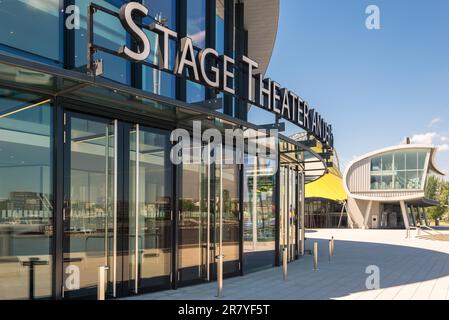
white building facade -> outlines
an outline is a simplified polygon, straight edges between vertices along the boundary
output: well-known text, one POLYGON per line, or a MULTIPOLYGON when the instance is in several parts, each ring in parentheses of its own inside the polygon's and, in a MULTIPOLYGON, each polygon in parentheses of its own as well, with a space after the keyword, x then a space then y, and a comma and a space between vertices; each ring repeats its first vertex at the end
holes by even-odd
POLYGON ((430 145, 405 144, 375 151, 364 155, 352 161, 346 168, 343 179, 344 187, 348 195, 348 210, 349 224, 352 228, 375 229, 406 229, 420 225, 429 225, 426 208, 437 204, 436 200, 426 198, 426 186, 430 177, 441 177, 445 174, 435 165, 435 158, 437 151, 437 147, 430 145))

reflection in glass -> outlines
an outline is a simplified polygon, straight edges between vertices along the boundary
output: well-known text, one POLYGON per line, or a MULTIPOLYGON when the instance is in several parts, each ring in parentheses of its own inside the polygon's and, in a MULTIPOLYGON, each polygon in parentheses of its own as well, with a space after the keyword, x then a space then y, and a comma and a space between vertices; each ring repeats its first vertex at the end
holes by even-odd
MULTIPOLYGON (((187 0, 187 36, 192 39, 194 46, 201 48, 205 48, 206 44, 206 0, 187 0)), ((200 102, 205 100, 205 90, 204 86, 198 84, 187 80, 187 102, 190 103, 200 102)))
POLYGON ((108 273, 108 278, 110 282, 114 274, 112 256, 113 245, 114 193, 114 126, 110 123, 71 117, 70 144, 70 209, 67 213, 68 222, 65 231, 66 240, 64 256, 65 296, 95 295, 98 278, 98 267, 102 265, 110 266, 108 273), (73 275, 78 275, 77 279, 73 279, 73 275))
MULTIPOLYGON (((219 163, 215 166, 216 188, 216 207, 219 208, 221 195, 223 198, 223 243, 224 265, 224 274, 238 272, 239 262, 240 257, 239 250, 240 235, 239 218, 239 171, 238 166, 231 164, 223 164, 222 170, 219 163), (222 173, 222 191, 220 196, 220 176, 222 173)), ((216 230, 219 230, 219 219, 216 219, 216 230)), ((220 241, 216 236, 216 244, 220 241)), ((224 161, 224 163, 232 163, 229 161, 224 161)), ((233 152, 229 154, 235 156, 233 152)))
MULTIPOLYGON (((176 77, 172 74, 145 66, 143 66, 142 76, 143 90, 156 94, 172 98, 176 98, 176 92, 175 88, 176 84, 176 77)), ((143 23, 148 25, 152 23, 160 23, 172 30, 176 30, 176 0, 144 0, 143 3, 149 10, 150 16, 145 18, 143 23)), ((144 30, 150 40, 151 48, 150 56, 148 60, 150 62, 156 64, 158 63, 158 55, 160 50, 159 45, 159 37, 156 33, 146 30, 144 30)), ((169 69, 173 71, 176 57, 176 42, 171 38, 169 45, 170 46, 169 69)))
POLYGON ((414 170, 418 169, 417 154, 416 152, 407 152, 406 155, 406 169, 409 170, 414 170))
POLYGON ((53 190, 52 185, 52 109, 49 103, 42 103, 46 99, 36 96, 13 91, 0 89, 0 248, 0 299, 25 299, 50 297, 52 293, 53 190), (34 267, 34 292, 29 293, 32 268, 34 267))
POLYGON ((381 171, 381 158, 379 157, 380 158, 375 158, 371 160, 371 171, 381 171))
POLYGON ((244 206, 243 210, 244 216, 243 228, 244 246, 244 264, 245 272, 258 270, 258 269, 274 265, 275 249, 275 227, 274 196, 274 186, 275 176, 273 173, 270 162, 268 159, 251 155, 245 155, 244 178, 244 206))
POLYGON ((395 170, 405 170, 405 153, 400 152, 395 154, 394 155, 394 162, 395 170))
POLYGON ((371 175, 371 189, 373 190, 377 190, 381 189, 381 176, 377 175, 371 175))
POLYGON ((385 171, 391 171, 393 168, 393 156, 391 153, 390 155, 386 155, 382 157, 382 170, 385 171))
POLYGON ((214 238, 215 215, 213 206, 214 200, 212 197, 208 198, 212 191, 211 168, 203 164, 192 164, 184 163, 182 166, 182 189, 180 197, 180 213, 178 233, 179 240, 178 253, 178 261, 180 277, 180 282, 196 280, 210 280, 210 266, 214 260, 214 250, 210 243, 214 238))
POLYGON ((187 0, 187 36, 192 39, 194 46, 201 48, 205 48, 206 44, 206 0, 187 0))
MULTIPOLYGON (((124 44, 129 44, 127 33, 122 26, 119 19, 103 12, 97 11, 94 16, 94 44, 116 51, 124 44)), ((75 0, 74 4, 78 6, 80 10, 80 28, 74 30, 75 36, 75 68, 84 68, 87 63, 87 12, 90 1, 84 0, 75 0)), ((103 77, 125 84, 130 84, 130 63, 125 59, 104 53, 99 53, 95 55, 96 59, 103 59, 104 66, 104 72, 103 77)), ((122 1, 118 1, 96 0, 94 3, 118 13, 122 1), (110 4, 115 1, 116 5, 110 4)))
POLYGON ((216 3, 216 22, 215 20, 216 26, 216 49, 219 54, 220 55, 224 54, 224 36, 225 38, 224 27, 225 13, 224 0, 217 0, 216 3))
POLYGON ((0 43, 4 44, 8 46, 59 62, 63 59, 61 53, 62 41, 60 23, 61 23, 60 6, 59 0, 41 0, 37 1, 23 0, 4 0, 0 2, 1 21, 0 36, 0 43))
POLYGON ((428 152, 422 151, 411 150, 404 152, 395 152, 383 155, 383 156, 371 159, 371 189, 374 190, 399 190, 403 189, 414 190, 423 188, 425 164, 428 156, 428 152))
MULTIPOLYGON (((130 138, 131 151, 130 190, 130 212, 129 217, 130 243, 130 279, 136 279, 136 252, 135 248, 137 227, 138 258, 137 260, 138 284, 140 288, 169 286, 171 267, 171 208, 172 182, 172 166, 170 160, 170 144, 169 133, 155 129, 150 129, 139 127, 139 139, 139 167, 137 172, 136 161, 136 139, 137 131, 132 132, 130 138), (138 211, 138 216, 136 222, 136 208, 138 211), (138 199, 138 206, 135 205, 138 199), (136 196, 136 187, 138 192, 136 196)), ((130 287, 134 287, 134 280, 130 287)))

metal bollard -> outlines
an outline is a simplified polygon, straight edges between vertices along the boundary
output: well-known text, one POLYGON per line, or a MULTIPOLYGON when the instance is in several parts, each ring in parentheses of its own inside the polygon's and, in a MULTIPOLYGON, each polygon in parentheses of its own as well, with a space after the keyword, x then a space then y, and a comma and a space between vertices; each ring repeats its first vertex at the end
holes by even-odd
POLYGON ((106 292, 106 280, 107 279, 106 274, 108 269, 109 271, 109 267, 107 266, 99 266, 98 271, 98 276, 97 295, 97 300, 105 300, 106 292))
POLYGON ((318 269, 318 244, 315 240, 313 249, 314 261, 314 271, 317 271, 318 269))
POLYGON ((334 237, 331 238, 332 248, 332 257, 334 257, 335 251, 335 244, 334 237))
POLYGON ((283 277, 285 282, 287 280, 288 272, 288 263, 287 258, 288 260, 288 254, 286 246, 284 246, 283 249, 283 277))
POLYGON ((418 228, 418 236, 421 236, 421 232, 422 230, 420 225, 418 228))
POLYGON ((410 228, 407 228, 406 231, 406 239, 409 239, 410 237, 410 228))
POLYGON ((217 257, 216 255, 217 265, 217 280, 218 284, 217 295, 218 298, 222 298, 223 296, 223 255, 218 255, 217 257))
POLYGON ((329 263, 331 263, 332 253, 332 240, 329 240, 329 263))

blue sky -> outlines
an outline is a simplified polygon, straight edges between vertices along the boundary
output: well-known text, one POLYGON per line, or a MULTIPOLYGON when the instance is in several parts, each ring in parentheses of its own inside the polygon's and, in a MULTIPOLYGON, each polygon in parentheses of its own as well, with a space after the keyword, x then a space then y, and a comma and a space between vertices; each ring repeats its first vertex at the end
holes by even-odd
POLYGON ((437 160, 438 166, 449 174, 449 0, 339 0, 282 0, 278 34, 274 51, 267 75, 297 93, 317 109, 328 122, 333 124, 335 141, 342 165, 357 156, 373 150, 401 143, 406 136, 412 137, 414 142, 430 142, 441 146, 437 160), (372 3, 380 8, 381 30, 368 30, 365 26, 365 9, 372 3))

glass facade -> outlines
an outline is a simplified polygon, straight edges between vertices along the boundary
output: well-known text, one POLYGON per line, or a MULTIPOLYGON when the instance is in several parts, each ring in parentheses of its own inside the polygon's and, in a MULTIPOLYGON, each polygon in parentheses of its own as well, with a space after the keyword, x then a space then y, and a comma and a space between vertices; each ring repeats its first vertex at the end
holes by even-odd
POLYGON ((410 150, 412 151, 389 153, 371 159, 370 165, 371 177, 371 190, 409 190, 424 189, 424 174, 425 164, 429 153, 424 151, 410 150))
POLYGON ((170 160, 170 151, 169 132, 165 131, 137 126, 130 134, 130 197, 129 220, 130 276, 131 286, 136 292, 150 288, 169 288, 172 258, 172 218, 173 170, 170 160), (137 282, 137 291, 135 286, 137 282))
MULTIPOLYGON (((159 95, 195 102, 200 102, 215 95, 202 86, 100 51, 95 54, 95 59, 103 59, 105 73, 100 76, 118 83, 99 81, 94 84, 65 78, 66 71, 31 71, 23 66, 5 66, 0 62, 2 80, 30 91, 50 93, 73 87, 53 100, 36 94, 0 88, 0 247, 0 299, 73 298, 95 298, 98 291, 99 267, 105 267, 105 293, 108 298, 176 287, 202 281, 214 281, 217 277, 217 254, 223 252, 225 277, 273 266, 277 263, 279 244, 279 222, 285 218, 292 258, 296 249, 297 201, 296 189, 290 186, 281 219, 276 186, 278 161, 258 155, 245 154, 244 164, 214 163, 186 163, 174 166, 170 158, 172 147, 170 132, 179 126, 192 133, 191 118, 197 118, 223 133, 225 127, 241 128, 236 124, 168 102, 164 104, 141 97, 117 84, 123 84, 159 95), (186 88, 185 96, 178 86, 186 88)), ((0 24, 7 20, 10 27, 0 30, 0 50, 23 58, 49 61, 85 74, 87 59, 87 0, 72 0, 79 9, 80 23, 69 30, 63 30, 63 4, 61 0, 22 1, 2 0, 0 4, 0 24), (10 15, 23 10, 27 21, 19 25, 10 15), (32 27, 31 21, 40 20, 39 35, 32 27)), ((144 19, 143 24, 161 23, 172 29, 185 31, 194 41, 195 49, 214 46, 221 55, 226 51, 225 10, 231 2, 217 0, 213 9, 206 0, 188 0, 184 9, 177 0, 141 0, 152 16, 144 19)), ((116 17, 100 11, 94 14, 94 43, 115 52, 123 44, 132 45, 132 40, 116 17)), ((147 30, 152 48, 148 62, 157 63, 159 38, 147 30)), ((94 3, 116 12, 127 1, 111 0, 95 0, 94 3)), ((294 172, 290 170, 288 181, 292 186, 296 183, 294 172)), ((173 67, 176 59, 173 54, 169 64, 173 67)), ((177 44, 171 40, 172 52, 177 44)), ((210 146, 202 144, 203 152, 210 146)))
MULTIPOLYGON (((142 66, 142 86, 143 90, 156 94, 172 98, 176 98, 176 78, 174 75, 146 66, 142 66)), ((144 0, 143 4, 148 8, 150 17, 144 19, 143 23, 147 24, 156 23, 160 23, 172 30, 177 30, 177 13, 176 0, 144 0)), ((150 31, 144 30, 150 41, 151 47, 150 57, 149 57, 148 61, 154 64, 158 64, 158 56, 160 52, 159 45, 159 35, 150 31)), ((171 38, 169 43, 170 47, 169 67, 172 71, 175 65, 176 53, 176 42, 171 38)))
MULTIPOLYGON (((130 39, 126 32, 121 25, 120 21, 115 17, 107 14, 99 10, 94 17, 94 43, 116 52, 124 44, 130 45, 130 39)), ((85 70, 87 62, 87 13, 90 0, 77 0, 73 3, 80 8, 80 27, 77 29, 73 29, 74 35, 74 68, 81 70, 85 70)), ((110 79, 117 82, 130 85, 131 83, 131 63, 124 59, 108 54, 100 52, 95 55, 95 59, 103 59, 104 66, 104 72, 103 77, 110 79)), ((115 0, 96 0, 95 3, 106 8, 117 12, 125 1, 115 0)))
POLYGON ((275 258, 275 237, 276 227, 274 190, 275 186, 275 176, 269 159, 258 157, 251 155, 246 155, 245 164, 244 189, 243 228, 244 258, 244 271, 254 271, 274 264, 275 258))
POLYGON ((52 159, 53 145, 53 139, 52 102, 43 97, 0 88, 0 250, 0 299, 21 299, 46 298, 52 295, 53 218, 54 214, 53 199, 53 163, 52 159))
POLYGON ((21 0, 2 0, 0 4, 0 51, 11 52, 20 56, 30 54, 36 55, 36 59, 44 58, 52 61, 58 63, 62 62, 63 40, 62 36, 63 32, 61 28, 62 22, 62 15, 60 11, 60 0, 41 0, 37 1, 21 0))
MULTIPOLYGON (((192 39, 193 44, 195 48, 202 49, 206 47, 206 0, 187 0, 187 36, 192 39)), ((187 102, 191 103, 195 103, 200 102, 205 100, 205 90, 204 86, 198 84, 191 81, 187 80, 187 102)))

